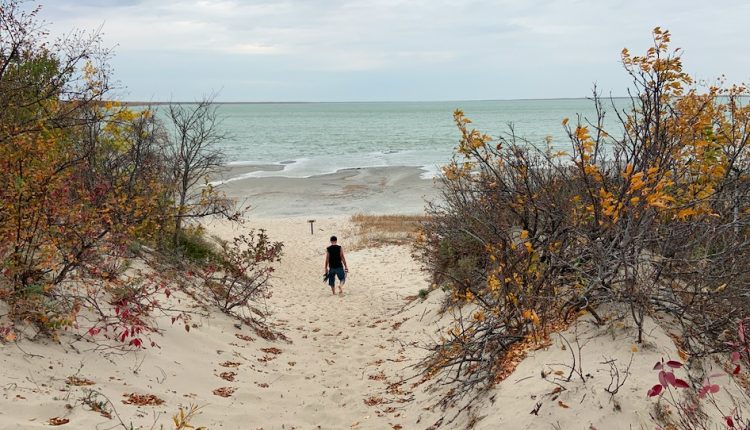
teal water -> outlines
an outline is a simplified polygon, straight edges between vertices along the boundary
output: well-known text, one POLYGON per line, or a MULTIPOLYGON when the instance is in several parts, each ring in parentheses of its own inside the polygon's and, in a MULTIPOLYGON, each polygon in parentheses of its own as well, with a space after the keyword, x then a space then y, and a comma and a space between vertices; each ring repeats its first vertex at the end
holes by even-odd
POLYGON ((255 172, 249 176, 272 176, 305 177, 333 172, 346 168, 385 166, 417 166, 425 169, 425 177, 435 176, 441 166, 449 162, 460 135, 452 120, 453 111, 460 107, 471 120, 477 129, 494 136, 508 131, 508 124, 513 124, 517 134, 523 136, 535 144, 544 145, 545 136, 551 136, 553 148, 566 148, 566 136, 560 122, 568 116, 573 122, 578 114, 591 118, 596 117, 592 101, 584 99, 555 100, 408 102, 263 104, 224 104, 219 106, 219 113, 223 118, 223 127, 232 136, 223 147, 231 164, 281 164, 284 170, 269 172, 255 172))

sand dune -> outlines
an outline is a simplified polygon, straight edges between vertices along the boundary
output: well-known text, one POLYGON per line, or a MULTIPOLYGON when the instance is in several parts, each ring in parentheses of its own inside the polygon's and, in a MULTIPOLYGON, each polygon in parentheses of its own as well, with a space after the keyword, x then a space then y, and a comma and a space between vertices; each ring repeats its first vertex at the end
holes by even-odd
MULTIPOLYGON (((189 332, 165 318, 158 320, 163 333, 154 337, 160 347, 131 352, 96 349, 86 336, 84 323, 78 333, 64 333, 58 342, 46 339, 27 340, 36 333, 28 328, 17 342, 0 344, 0 429, 48 428, 50 417, 70 421, 61 428, 101 429, 124 428, 173 428, 171 418, 180 408, 193 404, 202 408, 192 424, 212 429, 463 429, 473 424, 475 429, 612 429, 655 428, 650 415, 654 401, 646 397, 646 390, 658 380, 652 366, 658 360, 678 357, 668 333, 650 321, 645 344, 637 346, 626 318, 599 328, 584 318, 563 333, 553 336, 550 346, 531 352, 510 377, 484 394, 474 406, 457 415, 465 404, 435 406, 448 386, 412 385, 420 376, 419 364, 452 316, 439 314, 442 291, 432 291, 425 301, 413 297, 429 283, 407 246, 391 246, 353 251, 350 245, 358 241, 348 215, 366 208, 400 207, 401 212, 418 211, 424 185, 414 172, 404 171, 386 180, 413 184, 400 191, 379 185, 391 171, 340 173, 348 180, 360 180, 367 185, 362 198, 368 204, 352 210, 348 199, 321 200, 330 189, 319 191, 326 179, 311 180, 290 210, 299 216, 284 218, 279 201, 261 199, 256 213, 269 214, 269 218, 254 218, 244 227, 221 223, 209 225, 209 233, 228 239, 251 228, 265 228, 272 239, 285 242, 284 256, 273 281, 273 294, 263 305, 269 324, 289 339, 266 340, 250 328, 217 311, 200 309, 187 295, 174 294, 170 304, 193 311, 189 332), (322 280, 325 247, 331 234, 337 234, 346 251, 351 273, 343 297, 333 296, 322 280), (123 403, 132 393, 157 396, 165 402, 151 407, 123 403), (611 362, 627 382, 612 396, 611 362), (574 355, 582 373, 568 378, 574 355), (97 404, 112 412, 112 419, 92 410, 97 404), (310 234, 309 218, 315 218, 314 234, 310 234), (93 382, 89 387, 76 384, 83 381, 93 382)), ((251 189, 260 194, 266 182, 233 181, 234 192, 251 189)), ((294 184, 280 184, 279 192, 294 184)))
MULTIPOLYGON (((0 428, 45 428, 50 417, 68 418, 72 428, 110 428, 116 423, 80 405, 85 389, 97 389, 108 397, 125 423, 150 428, 154 422, 168 426, 179 405, 198 404, 204 408, 195 424, 215 428, 239 429, 350 428, 389 428, 403 417, 381 414, 364 403, 366 399, 383 395, 385 381, 371 378, 388 362, 388 369, 403 369, 404 344, 421 340, 421 332, 405 333, 393 329, 393 318, 405 304, 404 297, 415 294, 426 282, 404 246, 348 252, 351 274, 343 297, 333 296, 321 280, 327 235, 349 228, 345 218, 330 218, 316 222, 316 234, 311 236, 305 219, 255 221, 254 226, 266 228, 272 237, 285 242, 286 254, 274 281, 274 294, 266 303, 271 323, 289 337, 289 341, 267 342, 245 327, 238 331, 233 320, 217 312, 207 318, 195 317, 189 333, 162 320, 165 333, 156 339, 160 347, 127 354, 87 351, 92 345, 64 335, 62 345, 49 342, 6 344, 0 350, 2 398, 0 428), (163 405, 138 407, 121 403, 124 394, 153 394, 166 401, 163 405), (96 383, 85 388, 65 384, 72 374, 96 383), (236 389, 230 398, 222 398, 211 393, 222 386, 236 389), (224 372, 235 372, 233 383, 218 376, 224 372)), ((214 226, 213 231, 220 236, 231 237, 232 227, 214 226)))

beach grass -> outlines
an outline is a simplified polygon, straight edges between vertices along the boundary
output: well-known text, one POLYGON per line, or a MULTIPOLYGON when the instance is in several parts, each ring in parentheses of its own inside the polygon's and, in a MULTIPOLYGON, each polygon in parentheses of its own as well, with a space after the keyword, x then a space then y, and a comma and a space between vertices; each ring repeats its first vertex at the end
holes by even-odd
POLYGON ((421 229, 421 223, 427 219, 424 215, 376 215, 356 214, 351 217, 351 221, 354 226, 354 234, 357 238, 353 246, 354 249, 359 249, 377 247, 388 245, 403 245, 412 243, 418 235, 421 229))

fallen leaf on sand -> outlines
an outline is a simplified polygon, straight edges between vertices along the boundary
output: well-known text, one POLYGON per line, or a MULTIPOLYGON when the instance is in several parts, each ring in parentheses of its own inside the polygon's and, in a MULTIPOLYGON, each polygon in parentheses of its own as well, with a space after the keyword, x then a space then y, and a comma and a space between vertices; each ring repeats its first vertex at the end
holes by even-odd
POLYGON ((371 375, 370 374, 368 378, 371 380, 385 380, 386 378, 385 372, 380 372, 376 374, 371 375))
POLYGON ((165 401, 152 394, 141 394, 131 393, 122 395, 128 398, 121 402, 125 404, 130 404, 140 406, 155 406, 163 404, 165 401))
POLYGON ((392 426, 393 430, 399 430, 403 429, 403 426, 399 424, 396 424, 392 426))
POLYGON ((235 336, 240 339, 243 340, 250 342, 254 342, 254 338, 250 337, 250 336, 238 333, 236 333, 235 336))
POLYGON ((86 386, 95 385, 95 382, 86 378, 84 378, 73 376, 69 376, 66 381, 67 386, 68 385, 79 386, 86 386))
POLYGON ((240 366, 242 364, 238 362, 224 361, 226 362, 220 363, 220 366, 225 367, 231 367, 235 368, 240 366))
POLYGON ((351 424, 353 425, 349 426, 352 428, 357 427, 360 423, 361 422, 357 421, 351 424))
POLYGON ((262 348, 261 351, 265 352, 265 353, 277 355, 282 353, 282 351, 280 349, 273 347, 269 348, 262 348))
POLYGON ((236 388, 230 387, 222 387, 214 390, 213 389, 213 394, 214 394, 221 397, 230 397, 236 390, 236 388))
POLYGON ((559 406, 563 408, 569 408, 569 406, 562 401, 560 400, 559 399, 558 404, 559 406))
POLYGON ((54 417, 49 419, 49 424, 53 426, 58 426, 66 424, 70 422, 70 420, 66 418, 54 417))
POLYGON ((223 372, 219 375, 222 379, 232 382, 235 380, 236 372, 223 372))
POLYGON ((383 398, 374 396, 371 397, 363 400, 364 403, 368 406, 374 406, 383 403, 383 398))

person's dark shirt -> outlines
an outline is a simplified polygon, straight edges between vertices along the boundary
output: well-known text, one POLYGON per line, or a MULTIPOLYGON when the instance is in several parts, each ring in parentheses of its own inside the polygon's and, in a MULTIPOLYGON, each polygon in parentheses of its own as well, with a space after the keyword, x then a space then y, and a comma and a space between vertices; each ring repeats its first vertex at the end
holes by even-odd
POLYGON ((332 245, 326 248, 329 256, 329 268, 342 268, 343 266, 341 258, 341 246, 337 245, 332 245))

